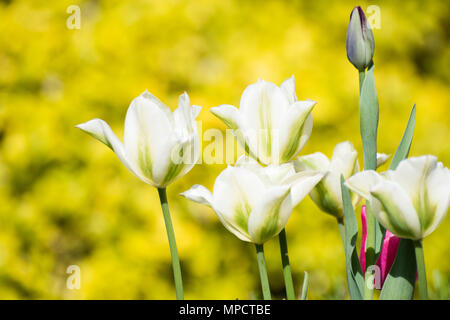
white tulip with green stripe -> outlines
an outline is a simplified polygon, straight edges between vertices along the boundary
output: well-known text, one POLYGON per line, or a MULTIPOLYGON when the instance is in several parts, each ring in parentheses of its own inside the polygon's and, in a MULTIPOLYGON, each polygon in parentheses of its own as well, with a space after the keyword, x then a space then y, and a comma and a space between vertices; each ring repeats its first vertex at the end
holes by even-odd
POLYGON ((131 102, 125 118, 124 137, 123 145, 113 132, 109 125, 101 119, 94 119, 76 126, 102 142, 114 151, 119 159, 133 174, 146 183, 159 188, 163 188, 187 173, 196 163, 200 155, 200 147, 195 120, 202 108, 195 105, 191 107, 188 95, 185 93, 180 96, 178 108, 173 112, 164 104, 146 90, 145 92, 131 102))
POLYGON ((254 160, 243 155, 237 162, 235 166, 229 166, 216 178, 213 193, 203 186, 195 185, 181 195, 195 202, 209 206, 214 210, 220 220, 227 229, 242 240, 258 244, 262 244, 279 233, 285 226, 294 208, 311 190, 322 178, 325 173, 318 171, 307 171, 296 174, 292 163, 283 164, 279 166, 271 165, 263 167, 254 160))
POLYGON ((345 184, 350 189, 369 200, 373 213, 381 225, 397 236, 414 240, 420 240, 433 232, 439 225, 447 213, 450 200, 450 170, 437 161, 436 157, 429 155, 414 157, 401 161, 395 170, 390 170, 380 174, 372 170, 360 172, 347 180, 345 184))
POLYGON ((233 132, 237 139, 249 155, 264 164, 278 164, 285 163, 295 158, 304 146, 311 134, 313 123, 311 111, 317 102, 310 100, 298 101, 295 90, 295 81, 293 76, 283 82, 280 87, 272 83, 261 80, 248 86, 244 91, 241 97, 239 109, 231 105, 223 105, 212 108, 211 112, 224 122, 233 132))
MULTIPOLYGON (((340 179, 341 174, 346 179, 360 171, 356 150, 351 142, 347 141, 336 145, 332 155, 331 160, 321 152, 317 152, 312 154, 299 157, 294 160, 294 165, 297 172, 308 170, 319 170, 327 172, 325 176, 314 188, 310 193, 310 197, 321 210, 340 219, 344 216, 343 208, 343 204, 341 192, 340 179)), ((389 156, 385 154, 377 154, 377 165, 379 166, 386 162, 389 156)), ((360 198, 354 193, 351 194, 354 207, 360 198)))

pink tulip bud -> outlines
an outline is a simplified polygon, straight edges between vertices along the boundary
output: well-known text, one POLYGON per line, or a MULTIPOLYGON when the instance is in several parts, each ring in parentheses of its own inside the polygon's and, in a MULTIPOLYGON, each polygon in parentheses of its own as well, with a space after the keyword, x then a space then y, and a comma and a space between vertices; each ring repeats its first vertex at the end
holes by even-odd
MULTIPOLYGON (((383 286, 385 280, 392 266, 396 256, 400 240, 400 238, 392 234, 390 231, 386 230, 385 236, 379 258, 376 264, 380 268, 381 276, 381 286, 383 286)), ((362 233, 362 237, 360 255, 360 263, 364 274, 366 269, 365 256, 365 251, 367 235, 366 205, 363 205, 361 211, 362 233)))

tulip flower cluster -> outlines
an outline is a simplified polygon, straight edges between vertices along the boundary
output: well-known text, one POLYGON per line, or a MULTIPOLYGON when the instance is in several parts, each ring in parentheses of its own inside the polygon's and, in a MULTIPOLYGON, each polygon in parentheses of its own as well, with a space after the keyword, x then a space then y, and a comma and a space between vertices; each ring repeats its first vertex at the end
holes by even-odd
MULTIPOLYGON (((236 138, 248 153, 250 157, 241 157, 234 167, 230 166, 221 173, 215 181, 213 195, 205 187, 196 185, 182 194, 190 200, 207 205, 213 209, 226 228, 242 240, 255 243, 257 252, 264 298, 271 298, 263 251, 263 243, 280 234, 280 245, 282 249, 282 257, 287 256, 287 245, 284 230, 293 209, 321 180, 327 172, 313 168, 297 172, 292 161, 304 146, 312 131, 312 110, 317 102, 310 100, 298 101, 295 89, 294 76, 283 82, 280 87, 272 83, 261 80, 247 87, 242 94, 239 109, 229 105, 223 105, 211 109, 211 112, 224 122, 233 132, 236 138), (261 166, 258 161, 267 167, 261 166)), ((294 299, 295 296, 288 259, 283 259, 285 270, 285 279, 288 299, 294 299)))
MULTIPOLYGON (((275 236, 279 237, 287 299, 295 299, 295 292, 290 269, 285 228, 294 209, 308 194, 320 210, 336 218, 344 246, 349 294, 352 299, 371 299, 373 295, 369 267, 376 264, 382 269, 381 298, 412 298, 415 278, 417 270, 421 297, 426 298, 426 282, 422 246, 422 240, 436 229, 446 215, 450 200, 450 171, 432 155, 408 158, 415 121, 415 106, 413 109, 401 142, 391 161, 389 170, 378 174, 377 169, 392 157, 377 151, 378 101, 374 77, 374 37, 362 9, 358 7, 352 11, 347 36, 347 57, 358 71, 360 87, 360 118, 363 147, 364 167, 361 172, 358 160, 358 153, 351 142, 347 141, 337 144, 330 159, 321 152, 298 156, 312 134, 313 124, 312 112, 316 105, 314 100, 298 100, 293 75, 278 86, 262 79, 250 85, 243 91, 238 108, 227 104, 210 109, 232 132, 247 154, 239 158, 234 166, 229 166, 218 175, 212 192, 203 186, 197 184, 181 194, 187 199, 210 207, 227 230, 241 240, 255 244, 263 296, 266 300, 271 298, 263 245, 275 236), (362 246, 359 259, 355 247, 358 231, 354 209, 363 201, 367 202, 362 208, 362 246)), ((189 172, 198 160, 201 152, 195 120, 202 107, 191 105, 187 93, 180 95, 178 108, 173 112, 147 90, 132 101, 126 116, 123 143, 117 137, 104 120, 94 119, 77 126, 112 149, 126 168, 142 181, 158 189, 170 246, 177 298, 184 298, 180 264, 166 194, 166 187, 189 172)), ((301 298, 306 298, 306 283, 301 298)))

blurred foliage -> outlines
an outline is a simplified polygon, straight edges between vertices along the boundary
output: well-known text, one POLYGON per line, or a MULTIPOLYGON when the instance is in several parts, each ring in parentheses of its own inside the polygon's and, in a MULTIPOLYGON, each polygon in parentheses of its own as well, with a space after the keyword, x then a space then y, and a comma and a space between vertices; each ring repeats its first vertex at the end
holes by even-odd
MULTIPOLYGON (((208 112, 209 108, 224 103, 238 105, 243 88, 261 78, 278 83, 295 74, 299 99, 316 99, 313 133, 302 154, 320 151, 330 155, 336 143, 349 139, 360 150, 357 72, 347 60, 345 50, 346 30, 351 9, 356 5, 379 5, 381 12, 381 29, 374 30, 376 75, 380 106, 379 151, 392 154, 399 142, 413 103, 417 103, 417 122, 411 155, 435 154, 446 166, 450 166, 449 121, 450 90, 449 1, 370 2, 340 1, 251 1, 246 0, 154 1, 76 1, 81 9, 81 30, 71 30, 66 27, 67 8, 73 1, 22 0, 0 2, 0 299, 35 298, 155 299, 174 298, 169 250, 156 190, 144 184, 127 171, 112 152, 98 142, 75 129, 74 125, 96 117, 106 120, 118 135, 122 136, 125 113, 131 100, 147 89, 174 109, 179 94, 187 90, 193 103, 205 106, 200 116, 204 132, 208 128, 226 129, 224 125, 208 112), (66 268, 72 264, 81 266, 81 290, 68 290, 66 268)), ((211 209, 187 201, 178 195, 196 182, 212 188, 215 178, 226 166, 199 164, 186 176, 167 188, 181 258, 187 298, 226 299, 259 297, 260 291, 254 247, 237 239, 224 229, 211 209)), ((310 274, 309 299, 346 299, 344 257, 336 221, 322 212, 307 198, 296 209, 287 227, 291 262, 298 291, 306 269, 310 274)), ((446 218, 439 229, 423 241, 432 298, 448 298, 450 270, 450 219, 446 218)), ((277 239, 266 244, 270 282, 276 299, 285 296, 277 239)))

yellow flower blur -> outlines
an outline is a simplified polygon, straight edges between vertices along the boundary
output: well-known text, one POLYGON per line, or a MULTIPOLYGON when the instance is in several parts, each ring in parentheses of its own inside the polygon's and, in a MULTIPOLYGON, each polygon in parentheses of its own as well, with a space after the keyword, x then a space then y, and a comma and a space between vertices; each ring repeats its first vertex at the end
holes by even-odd
MULTIPOLYGON (((337 143, 347 140, 353 143, 363 161, 359 127, 357 70, 347 61, 345 41, 349 15, 355 3, 342 1, 242 1, 238 0, 162 1, 77 1, 80 19, 76 25, 76 11, 67 10, 73 1, 16 0, 0 2, 0 192, 0 299, 134 299, 173 299, 174 295, 169 253, 162 214, 156 190, 133 176, 109 149, 74 129, 75 125, 97 117, 105 120, 119 137, 123 137, 123 120, 131 100, 147 89, 170 106, 176 106, 179 95, 186 91, 193 102, 204 107, 198 118, 200 135, 213 127, 225 132, 226 126, 207 110, 222 104, 238 105, 242 90, 260 78, 279 84, 288 77, 295 75, 297 96, 316 99, 312 133, 300 156, 318 152, 330 154, 337 143), (70 266, 79 266, 81 280, 79 290, 68 285, 67 280, 72 275, 70 266)), ((375 75, 380 104, 379 150, 392 155, 400 141, 412 104, 417 103, 417 122, 410 155, 433 154, 448 167, 450 162, 448 109, 450 105, 450 46, 448 36, 448 10, 446 2, 414 0, 400 5, 381 1, 379 28, 373 28, 376 45, 375 75)), ((200 163, 182 178, 169 186, 168 195, 183 271, 186 299, 243 299, 259 297, 260 292, 257 272, 253 246, 242 242, 225 230, 210 208, 189 201, 178 194, 199 183, 212 191, 215 178, 227 164, 210 164, 200 158, 200 163)), ((294 211, 286 227, 294 282, 298 288, 305 270, 310 273, 309 299, 347 298, 344 254, 334 218, 321 213, 308 196, 294 211)), ((450 262, 447 257, 450 250, 450 219, 444 219, 440 228, 424 240, 431 297, 448 299, 441 286, 449 286, 450 262), (438 270, 442 280, 433 280, 434 270, 438 270)), ((266 242, 265 250, 274 299, 284 297, 284 289, 277 238, 266 242)), ((200 136, 204 151, 215 140, 209 135, 200 136)), ((367 7, 374 3, 361 2, 369 22, 374 19, 367 7)), ((224 143, 220 146, 225 151, 232 147, 224 143)))

